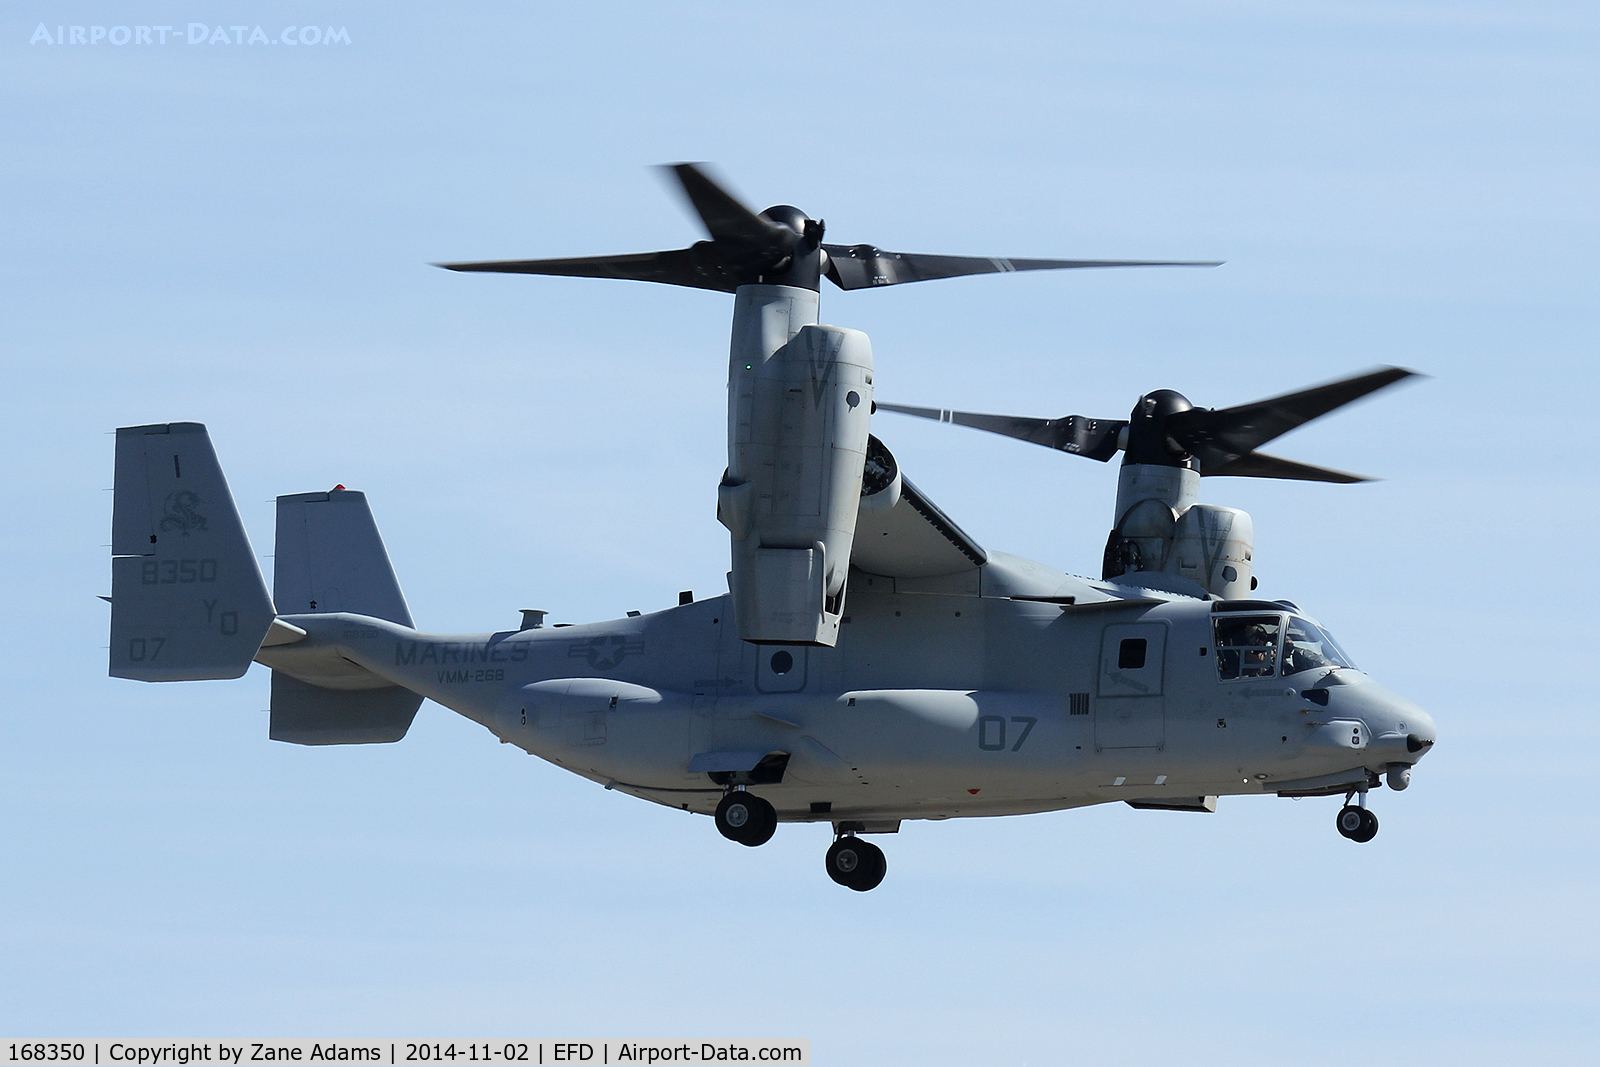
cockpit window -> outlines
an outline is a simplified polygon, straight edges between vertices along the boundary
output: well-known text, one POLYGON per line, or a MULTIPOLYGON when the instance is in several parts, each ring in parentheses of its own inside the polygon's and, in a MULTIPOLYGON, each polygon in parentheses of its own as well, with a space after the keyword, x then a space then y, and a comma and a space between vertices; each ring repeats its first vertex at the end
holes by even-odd
POLYGON ((1351 663, 1331 637, 1313 623, 1301 618, 1290 617, 1286 629, 1283 661, 1283 674, 1287 676, 1318 668, 1351 667, 1351 663))
POLYGON ((1277 659, 1282 622, 1281 615, 1243 616, 1231 615, 1214 618, 1219 678, 1223 680, 1272 677, 1277 673, 1277 659))

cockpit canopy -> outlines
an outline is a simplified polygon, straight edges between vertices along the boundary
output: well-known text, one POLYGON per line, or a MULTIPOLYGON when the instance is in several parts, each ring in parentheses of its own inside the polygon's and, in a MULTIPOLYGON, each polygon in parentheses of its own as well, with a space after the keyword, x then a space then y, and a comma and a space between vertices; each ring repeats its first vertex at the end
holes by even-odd
POLYGON ((1327 632, 1308 620, 1297 616, 1276 614, 1227 614, 1214 618, 1216 656, 1220 681, 1279 676, 1288 677, 1319 668, 1354 667, 1349 658, 1327 632))

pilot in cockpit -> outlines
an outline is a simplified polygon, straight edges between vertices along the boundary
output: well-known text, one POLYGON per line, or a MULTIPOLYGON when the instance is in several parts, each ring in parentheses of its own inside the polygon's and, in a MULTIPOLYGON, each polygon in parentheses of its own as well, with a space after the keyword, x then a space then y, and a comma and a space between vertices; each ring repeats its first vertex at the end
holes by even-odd
POLYGON ((1248 647, 1243 651, 1241 677, 1265 677, 1273 674, 1273 663, 1276 642, 1263 624, 1255 623, 1247 629, 1245 643, 1248 647))
POLYGON ((1277 618, 1259 616, 1243 618, 1220 618, 1216 620, 1217 660, 1220 680, 1273 677, 1277 672, 1278 641, 1282 626, 1277 618))

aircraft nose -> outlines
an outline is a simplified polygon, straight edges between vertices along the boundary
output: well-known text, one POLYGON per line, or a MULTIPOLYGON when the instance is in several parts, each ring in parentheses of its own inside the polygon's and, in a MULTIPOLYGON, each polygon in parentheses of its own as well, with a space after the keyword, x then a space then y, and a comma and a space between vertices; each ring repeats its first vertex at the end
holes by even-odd
POLYGON ((1373 734, 1372 753, 1396 767, 1408 767, 1419 761, 1437 742, 1437 729, 1431 716, 1420 707, 1367 678, 1346 682, 1347 688, 1332 688, 1328 695, 1333 698, 1330 710, 1362 719, 1373 734))
POLYGON ((1405 701, 1405 706, 1399 710, 1398 719, 1404 724, 1406 749, 1408 753, 1419 756, 1429 750, 1437 741, 1437 731, 1434 721, 1426 712, 1413 704, 1405 701))
POLYGON ((1400 746, 1394 743, 1403 740, 1405 756, 1395 750, 1396 762, 1390 764, 1391 786, 1402 789, 1409 778, 1409 767, 1419 761, 1436 743, 1437 731, 1434 721, 1425 711, 1413 704, 1390 694, 1392 702, 1385 710, 1393 731, 1384 737, 1397 751, 1400 746))

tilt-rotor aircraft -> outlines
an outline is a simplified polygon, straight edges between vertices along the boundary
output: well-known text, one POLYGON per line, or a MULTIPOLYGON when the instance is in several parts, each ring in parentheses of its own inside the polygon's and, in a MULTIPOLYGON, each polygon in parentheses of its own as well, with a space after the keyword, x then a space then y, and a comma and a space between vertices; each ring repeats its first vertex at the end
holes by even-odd
POLYGON ((1350 482, 1361 478, 1259 453, 1258 445, 1411 373, 1394 367, 1241 407, 1207 410, 1166 389, 1141 396, 1128 419, 1037 419, 874 404, 872 348, 863 332, 818 323, 821 279, 852 289, 1015 270, 1211 264, 951 257, 823 243, 823 223, 788 205, 753 212, 690 163, 670 168, 711 237, 682 250, 592 258, 447 264, 449 269, 643 280, 728 292, 734 297, 728 395, 728 463, 718 488, 718 516, 731 535, 729 593, 648 614, 583 625, 543 626, 544 611, 524 610, 519 626, 490 633, 439 635, 415 627, 363 493, 343 489, 278 497, 273 590, 267 589, 203 424, 178 422, 117 430, 110 674, 144 681, 237 678, 255 661, 271 668, 270 738, 309 746, 399 741, 425 696, 480 724, 499 738, 609 789, 713 819, 722 836, 751 847, 768 842, 779 823, 824 823, 834 830, 825 865, 834 882, 864 892, 884 879, 885 855, 861 835, 896 833, 905 820, 1029 814, 1120 801, 1141 809, 1212 812, 1220 795, 1344 796, 1336 827, 1349 840, 1369 841, 1378 829, 1366 795, 1384 781, 1398 791, 1436 739, 1430 716, 1359 671, 1329 633, 1291 601, 1253 599, 1251 519, 1242 511, 1198 502, 1201 477, 1222 475, 1350 482), (1102 461, 1123 453, 1112 525, 1098 581, 979 545, 908 480, 870 425, 879 408, 985 429, 1102 461))

